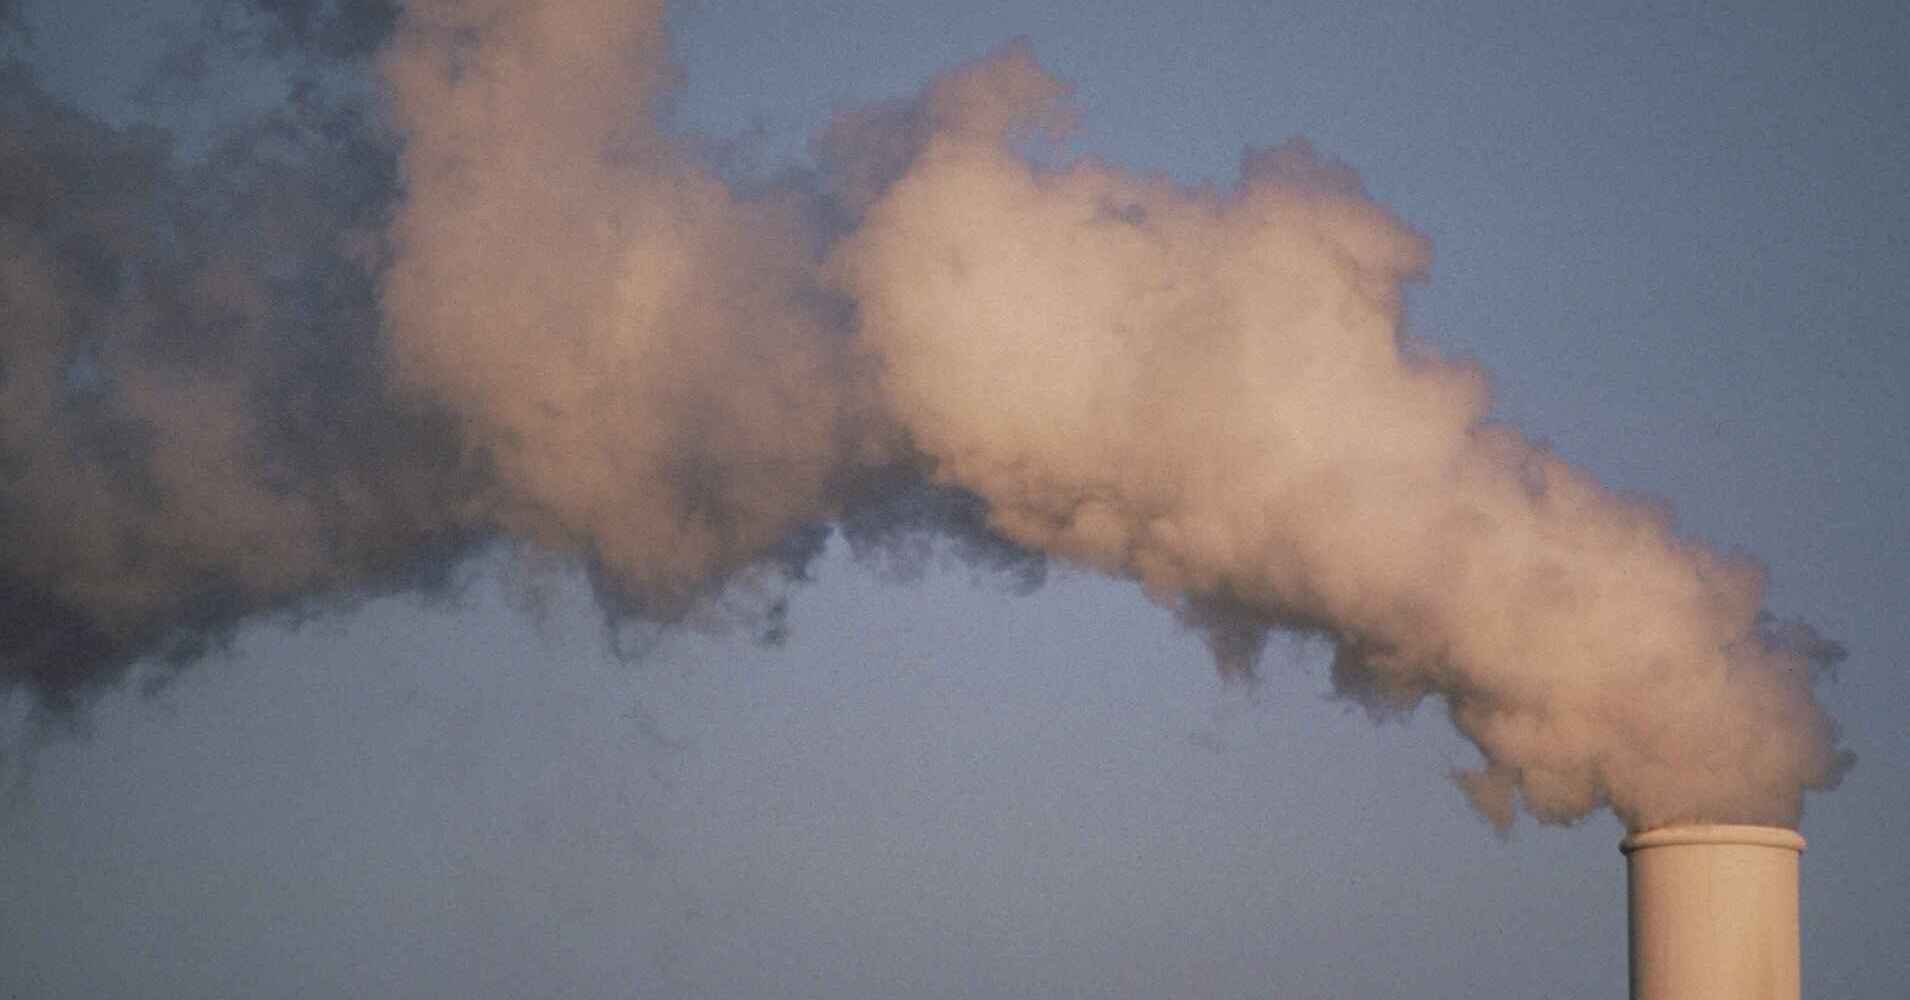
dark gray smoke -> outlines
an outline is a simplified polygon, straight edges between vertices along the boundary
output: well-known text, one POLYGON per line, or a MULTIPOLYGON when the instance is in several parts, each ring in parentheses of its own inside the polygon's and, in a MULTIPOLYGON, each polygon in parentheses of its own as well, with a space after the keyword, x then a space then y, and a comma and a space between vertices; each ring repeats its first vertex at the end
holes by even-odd
POLYGON ((320 597, 409 587, 427 580, 473 536, 461 517, 477 478, 456 449, 457 428, 441 411, 395 400, 385 390, 372 265, 395 179, 394 146, 370 140, 361 109, 308 98, 226 135, 199 163, 178 163, 163 132, 104 127, 49 96, 15 65, 0 80, 0 290, 8 325, 0 350, 0 603, 5 609, 0 651, 5 676, 58 707, 115 678, 140 656, 187 661, 243 617, 320 597))

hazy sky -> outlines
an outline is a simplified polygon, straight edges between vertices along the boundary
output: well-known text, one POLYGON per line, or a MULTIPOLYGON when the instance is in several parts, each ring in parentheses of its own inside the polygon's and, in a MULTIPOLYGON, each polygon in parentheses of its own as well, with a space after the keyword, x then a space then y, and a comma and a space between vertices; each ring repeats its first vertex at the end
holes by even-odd
MULTIPOLYGON (((1612 997, 1625 991, 1624 870, 1609 812, 1561 829, 1521 815, 1503 838, 1466 803, 1450 776, 1481 763, 1437 699, 1387 722, 1334 695, 1325 640, 1276 635, 1260 657, 1258 687, 1223 683, 1203 642, 1137 587, 1055 561, 1043 585, 945 553, 918 575, 852 553, 838 533, 790 594, 780 644, 761 642, 760 595, 733 591, 677 629, 627 625, 615 654, 584 571, 483 546, 435 591, 246 621, 227 647, 176 673, 144 666, 92 698, 71 734, 6 758, 13 788, 0 815, 0 995, 26 997, 380 996, 777 997, 1612 997)), ((682 85, 661 111, 743 186, 798 185, 833 114, 915 95, 929 80, 1021 36, 1043 68, 1071 86, 1081 121, 1053 162, 1083 154, 1188 184, 1232 184, 1244 150, 1300 136, 1357 172, 1369 194, 1432 243, 1430 278, 1407 292, 1407 333, 1490 371, 1494 413, 1615 489, 1669 505, 1681 532, 1768 568, 1767 609, 1842 642, 1849 654, 1819 691, 1858 762, 1837 791, 1808 796, 1802 826, 1805 995, 1891 998, 1910 980, 1910 866, 1901 847, 1910 817, 1910 619, 1900 569, 1910 552, 1910 118, 1910 17, 1896 4, 1000 4, 702 3, 673 5, 668 30, 682 85)), ((19 6, 30 40, 14 42, 49 93, 119 125, 145 115, 174 129, 182 162, 202 154, 211 125, 284 97, 265 69, 225 66, 182 11, 133 16, 104 1, 32 0, 19 6), (167 47, 209 59, 200 81, 153 68, 167 47)), ((11 747, 35 746, 34 690, 6 676, 0 698, 11 747)), ((351 36, 331 86, 376 85, 351 36)), ((51 211, 105 197, 80 182, 51 211)), ((31 341, 9 303, 4 337, 31 341)), ((273 3, 288 19, 331 5, 273 3)), ((19 74, 0 97, 27 104, 19 74)))

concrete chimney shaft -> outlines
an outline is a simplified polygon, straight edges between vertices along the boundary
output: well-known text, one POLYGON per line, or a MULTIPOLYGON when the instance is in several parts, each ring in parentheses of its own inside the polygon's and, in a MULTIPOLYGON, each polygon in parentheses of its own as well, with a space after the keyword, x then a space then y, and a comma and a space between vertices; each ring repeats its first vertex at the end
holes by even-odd
POLYGON ((1799 860, 1806 841, 1793 830, 1762 826, 1696 825, 1661 828, 1625 837, 1620 849, 1628 858, 1629 907, 1630 993, 1632 1000, 1800 1000, 1799 860))

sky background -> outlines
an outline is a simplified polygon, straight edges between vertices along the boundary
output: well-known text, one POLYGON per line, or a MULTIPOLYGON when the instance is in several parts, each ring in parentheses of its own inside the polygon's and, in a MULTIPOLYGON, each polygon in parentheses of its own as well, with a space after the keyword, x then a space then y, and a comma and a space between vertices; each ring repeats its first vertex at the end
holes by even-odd
MULTIPOLYGON (((1256 690, 1221 683, 1202 644, 1132 586, 1057 566, 1035 593, 950 557, 915 581, 893 581, 833 543, 790 606, 786 643, 764 647, 745 630, 663 631, 629 659, 612 654, 582 574, 482 555, 448 594, 386 598, 299 624, 263 620, 153 694, 130 682, 92 705, 77 733, 34 752, 0 810, 0 996, 557 996, 1612 997, 1625 991, 1624 869, 1610 815, 1558 830, 1522 818, 1504 839, 1468 808, 1447 774, 1479 759, 1430 701, 1411 718, 1378 724, 1331 694, 1323 642, 1276 638, 1256 690)), ((832 112, 914 93, 930 76, 1023 35, 1084 111, 1072 150, 1188 182, 1230 180, 1243 150, 1300 135, 1357 170, 1371 193, 1434 243, 1432 279, 1409 294, 1409 332, 1492 371, 1497 413, 1613 487, 1664 499, 1687 534, 1766 563, 1771 611, 1811 622, 1850 650, 1824 694, 1859 762, 1838 791, 1810 798, 1803 824, 1804 994, 1822 998, 1898 996, 1910 975, 1910 871, 1902 831, 1910 827, 1910 612, 1903 597, 1910 488, 1910 14, 1896 4, 737 3, 674 6, 670 24, 684 82, 671 121, 765 166, 800 160, 832 112)), ((131 16, 102 0, 24 3, 32 63, 50 89, 123 122, 169 15, 131 16)), ((159 109, 186 138, 213 101, 159 109)))

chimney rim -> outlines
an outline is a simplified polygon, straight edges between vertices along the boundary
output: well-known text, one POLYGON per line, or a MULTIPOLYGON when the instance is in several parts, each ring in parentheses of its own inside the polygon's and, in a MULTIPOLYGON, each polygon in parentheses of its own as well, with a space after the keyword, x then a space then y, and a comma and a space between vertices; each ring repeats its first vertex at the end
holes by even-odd
POLYGON ((1796 831, 1785 827, 1723 824, 1687 824, 1667 826, 1629 834, 1620 843, 1620 852, 1629 855, 1636 851, 1660 847, 1703 845, 1737 845, 1786 849, 1801 853, 1805 850, 1806 840, 1796 831))

